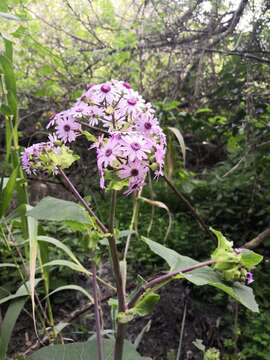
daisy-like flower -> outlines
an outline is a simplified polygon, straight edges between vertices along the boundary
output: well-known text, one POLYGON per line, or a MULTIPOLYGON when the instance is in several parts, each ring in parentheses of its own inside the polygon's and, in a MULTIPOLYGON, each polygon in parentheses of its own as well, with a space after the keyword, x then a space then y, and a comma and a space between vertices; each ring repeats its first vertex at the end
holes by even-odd
POLYGON ((117 94, 114 87, 113 86, 109 81, 108 83, 98 84, 100 85, 95 85, 88 90, 85 94, 86 98, 89 98, 93 103, 94 104, 102 104, 106 103, 107 105, 112 103, 117 100, 117 94))
POLYGON ((123 98, 119 101, 118 108, 122 116, 136 116, 136 115, 140 110, 140 108, 142 104, 140 100, 134 96, 128 96, 127 98, 123 98))
POLYGON ((137 160, 136 160, 132 162, 129 162, 125 165, 122 166, 119 171, 119 176, 121 179, 130 178, 132 179, 132 181, 144 179, 145 174, 146 174, 148 169, 147 168, 143 163, 137 160))
POLYGON ((156 144, 155 147, 156 148, 155 155, 155 159, 157 163, 159 166, 159 171, 156 171, 155 173, 157 176, 162 175, 163 175, 162 170, 162 169, 164 165, 164 160, 166 151, 164 146, 159 144, 156 144))
MULTIPOLYGON (((54 115, 50 120, 47 128, 55 127, 48 140, 51 146, 57 147, 62 151, 63 144, 70 143, 76 139, 80 133, 87 135, 81 131, 85 127, 96 127, 95 131, 101 130, 102 136, 97 133, 92 139, 98 138, 88 149, 95 149, 97 158, 97 165, 100 178, 100 187, 105 188, 105 175, 114 172, 119 179, 128 179, 128 189, 124 194, 129 194, 143 186, 146 173, 151 169, 155 172, 156 177, 162 174, 166 145, 166 137, 159 124, 151 103, 147 103, 137 91, 133 90, 130 83, 113 79, 101 84, 90 84, 86 86, 86 90, 71 108, 54 115)), ((25 154, 24 163, 25 170, 29 169, 28 160, 25 154)))
POLYGON ((136 123, 136 129, 140 132, 148 136, 151 134, 156 133, 158 129, 158 123, 156 118, 151 113, 150 115, 145 113, 141 115, 136 123))
POLYGON ((112 164, 117 158, 117 156, 121 155, 118 135, 113 135, 108 141, 106 144, 97 149, 97 158, 99 167, 104 167, 105 169, 108 165, 112 165, 112 164))
POLYGON ((124 155, 127 156, 130 161, 135 161, 133 160, 137 159, 141 161, 147 159, 147 154, 150 153, 150 149, 152 148, 152 142, 144 137, 138 133, 134 132, 130 132, 130 133, 124 136, 122 142, 124 155))
POLYGON ((41 153, 46 143, 42 142, 42 143, 35 144, 25 149, 21 156, 21 158, 22 166, 24 170, 28 175, 35 174, 37 173, 37 168, 36 170, 35 166, 39 160, 40 153, 41 153))
POLYGON ((81 129, 81 125, 77 122, 70 116, 58 120, 56 128, 56 133, 57 137, 65 143, 74 141, 79 134, 79 133, 81 129))

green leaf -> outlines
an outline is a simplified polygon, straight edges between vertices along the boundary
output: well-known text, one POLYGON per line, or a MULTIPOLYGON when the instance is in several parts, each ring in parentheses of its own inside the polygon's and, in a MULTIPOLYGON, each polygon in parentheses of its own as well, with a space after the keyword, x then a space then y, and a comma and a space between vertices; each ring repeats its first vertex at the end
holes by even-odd
POLYGON ((13 196, 14 195, 14 191, 16 184, 18 169, 18 167, 16 167, 13 171, 4 189, 0 193, 0 201, 1 199, 0 206, 0 217, 2 217, 5 213, 9 206, 13 196))
POLYGON ((10 340, 13 329, 20 314, 24 306, 27 299, 24 297, 25 298, 20 298, 13 301, 12 302, 9 306, 5 314, 5 316, 1 325, 0 332, 0 360, 4 360, 8 357, 6 357, 6 353, 8 349, 8 345, 10 340))
POLYGON ((81 131, 81 133, 85 136, 88 141, 95 143, 97 140, 97 139, 93 134, 89 132, 84 130, 85 131, 81 131))
POLYGON ((247 269, 251 269, 252 268, 258 264, 263 260, 263 256, 252 251, 247 249, 241 249, 241 262, 247 269))
MULTIPOLYGON (((29 275, 30 291, 32 306, 32 312, 34 323, 35 329, 36 327, 35 314, 35 284, 36 266, 36 262, 38 251, 38 243, 37 239, 38 229, 38 223, 36 219, 30 216, 27 216, 27 220, 29 239, 29 275)), ((31 209, 31 207, 27 205, 26 210, 31 209)))
POLYGON ((17 265, 16 265, 12 263, 2 263, 1 265, 0 263, 0 268, 3 267, 12 267, 17 268, 17 265))
POLYGON ((72 261, 64 260, 58 259, 60 260, 53 260, 47 263, 43 264, 43 267, 54 266, 64 266, 69 268, 72 270, 90 275, 91 273, 87 271, 84 267, 73 262, 72 261))
POLYGON ((221 249, 221 248, 225 250, 229 250, 230 251, 232 249, 233 243, 226 239, 226 237, 219 231, 212 228, 209 229, 216 235, 216 236, 218 240, 218 244, 217 248, 221 249))
POLYGON ((183 159, 183 163, 185 167, 186 157, 186 148, 183 136, 180 131, 180 130, 174 127, 168 127, 168 128, 175 136, 179 143, 182 153, 183 159))
POLYGON ((89 299, 91 303, 94 303, 94 301, 92 297, 85 289, 78 285, 74 284, 69 284, 71 285, 67 285, 59 287, 48 294, 45 298, 46 298, 58 292, 68 290, 73 290, 81 292, 84 295, 89 299))
POLYGON ((26 213, 38 220, 61 221, 69 220, 79 222, 79 223, 90 224, 90 219, 88 214, 84 208, 77 204, 73 202, 55 198, 51 197, 46 197, 40 201, 38 205, 31 210, 26 213))
POLYGON ((46 242, 51 244, 55 246, 63 251, 78 265, 83 269, 84 269, 87 274, 87 271, 76 257, 73 253, 65 244, 58 240, 54 238, 46 236, 39 236, 37 237, 38 241, 46 242))
POLYGON ((136 305, 132 310, 135 314, 137 314, 141 316, 145 316, 151 314, 153 310, 155 305, 159 302, 160 297, 158 294, 151 292, 149 293, 147 293, 140 299, 136 305))
POLYGON ((252 289, 238 282, 234 283, 225 283, 221 278, 212 268, 208 266, 198 269, 192 271, 187 273, 182 273, 180 271, 200 263, 193 259, 186 256, 182 256, 173 250, 169 249, 164 246, 149 239, 143 238, 152 251, 161 257, 167 262, 170 267, 170 271, 175 271, 179 270, 179 274, 176 278, 183 278, 198 286, 209 285, 217 288, 223 291, 255 313, 259 311, 252 289))
MULTIPOLYGON (((0 305, 11 300, 16 299, 22 297, 29 296, 30 294, 30 290, 29 283, 30 285, 29 281, 24 284, 20 286, 16 293, 0 299, 0 305)), ((35 279, 35 285, 36 287, 41 280, 42 279, 35 279)))
MULTIPOLYGON (((84 360, 98 360, 98 355, 96 343, 96 339, 92 339, 91 341, 71 344, 61 345, 54 345, 45 347, 31 355, 27 360, 59 360, 57 359, 66 360, 73 360, 77 359, 84 360)), ((124 351, 123 360, 152 360, 147 357, 142 357, 136 350, 133 344, 125 340, 124 347, 124 351)), ((114 344, 115 340, 111 338, 109 339, 104 339, 104 351, 106 360, 113 360, 114 344)))

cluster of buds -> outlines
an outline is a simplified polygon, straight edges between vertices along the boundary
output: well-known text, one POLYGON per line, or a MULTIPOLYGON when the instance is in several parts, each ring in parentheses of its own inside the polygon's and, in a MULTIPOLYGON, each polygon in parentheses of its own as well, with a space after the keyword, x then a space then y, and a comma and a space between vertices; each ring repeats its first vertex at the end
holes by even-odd
MULTIPOLYGON (((44 145, 38 144, 26 149, 23 155, 23 163, 25 170, 29 173, 34 173, 46 164, 39 159, 40 153, 39 148, 45 146, 46 151, 57 153, 60 142, 64 146, 68 146, 80 136, 85 135, 89 140, 89 129, 99 132, 99 137, 90 137, 94 143, 89 147, 96 150, 97 164, 99 172, 101 189, 105 187, 105 179, 115 177, 120 181, 124 182, 128 187, 126 194, 129 194, 143 186, 146 174, 150 169, 154 171, 156 176, 162 175, 166 146, 166 138, 159 124, 152 106, 143 99, 139 93, 133 90, 129 83, 115 80, 109 82, 96 85, 88 85, 87 89, 71 108, 54 115, 50 120, 47 128, 52 130, 49 142, 44 145)), ((57 172, 57 166, 51 167, 45 171, 57 172)))
POLYGON ((248 285, 253 282, 253 275, 251 271, 257 264, 261 262, 262 256, 250 250, 242 248, 233 248, 233 243, 229 241, 218 231, 211 229, 214 232, 218 239, 218 246, 210 258, 215 261, 214 265, 214 269, 223 277, 225 281, 232 282, 238 281, 242 282, 246 282, 248 285))

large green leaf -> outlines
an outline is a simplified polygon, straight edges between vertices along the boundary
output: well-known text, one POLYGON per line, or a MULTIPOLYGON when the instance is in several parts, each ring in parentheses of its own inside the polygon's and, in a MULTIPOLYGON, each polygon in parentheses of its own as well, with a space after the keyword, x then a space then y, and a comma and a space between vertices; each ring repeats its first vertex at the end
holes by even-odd
MULTIPOLYGON (((96 344, 96 340, 93 339, 87 342, 70 344, 62 345, 54 345, 46 347, 32 354, 27 360, 60 360, 90 360, 98 360, 98 356, 96 344)), ((123 359, 128 360, 151 360, 147 357, 142 357, 136 350, 133 344, 125 340, 124 353, 123 359)), ((104 339, 104 346, 105 360, 113 360, 114 343, 114 339, 104 339)))
POLYGON ((51 197, 46 197, 39 202, 38 205, 28 212, 27 214, 39 220, 62 221, 68 220, 86 224, 90 224, 90 219, 88 214, 87 214, 86 210, 79 205, 73 202, 59 199, 51 197))
MULTIPOLYGON (((249 309, 254 312, 258 312, 259 310, 254 295, 253 290, 249 287, 237 282, 233 283, 225 283, 222 279, 211 267, 208 266, 206 267, 194 270, 188 273, 181 273, 178 277, 184 278, 189 281, 199 286, 204 285, 209 285, 217 288, 223 291, 249 309)), ((166 247, 147 238, 143 238, 152 251, 161 257, 167 262, 170 267, 170 271, 183 270, 200 263, 193 259, 186 256, 183 256, 172 250, 166 247)))
MULTIPOLYGON (((0 300, 0 304, 5 303, 3 302, 11 301, 11 302, 6 312, 2 323, 0 329, 0 360, 6 360, 6 354, 11 335, 14 327, 16 323, 17 319, 21 312, 30 293, 30 286, 28 281, 17 290, 16 294, 5 297, 0 300)), ((39 283, 41 279, 35 279, 35 287, 39 283)))
POLYGON ((6 358, 6 353, 8 349, 8 346, 13 329, 16 323, 17 319, 21 312, 27 299, 26 297, 22 297, 24 298, 19 298, 12 301, 12 302, 9 306, 7 312, 6 310, 5 316, 1 325, 0 332, 0 360, 5 360, 6 358))

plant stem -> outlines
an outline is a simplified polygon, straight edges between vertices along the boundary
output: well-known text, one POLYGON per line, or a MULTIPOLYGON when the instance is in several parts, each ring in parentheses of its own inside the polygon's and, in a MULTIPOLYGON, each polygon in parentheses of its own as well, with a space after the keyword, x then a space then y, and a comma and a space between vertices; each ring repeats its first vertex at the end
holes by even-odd
MULTIPOLYGON (((111 205, 110 217, 109 222, 109 230, 111 235, 108 239, 110 247, 113 269, 116 283, 118 303, 118 312, 125 312, 126 310, 125 297, 124 293, 123 282, 117 250, 116 243, 114 235, 114 223, 116 207, 116 202, 117 192, 114 190, 112 190, 111 205)), ((118 322, 117 327, 116 338, 114 352, 114 360, 122 360, 123 355, 124 341, 125 331, 126 325, 118 322)))
POLYGON ((166 175, 163 175, 163 177, 166 182, 169 186, 174 192, 186 206, 190 211, 199 224, 208 236, 215 241, 216 241, 216 239, 214 235, 209 229, 205 222, 198 213, 196 209, 192 206, 188 199, 179 191, 177 190, 175 186, 171 181, 166 175))
MULTIPOLYGON (((63 178, 68 188, 75 197, 84 207, 87 211, 95 220, 97 225, 103 233, 108 234, 106 233, 110 232, 110 236, 108 238, 110 249, 113 269, 116 285, 118 301, 118 306, 119 312, 125 312, 126 308, 122 277, 120 268, 120 264, 117 251, 116 242, 114 235, 114 222, 116 206, 116 192, 114 189, 112 192, 110 219, 109 229, 103 224, 92 209, 88 204, 82 197, 77 190, 70 180, 61 168, 59 168, 59 173, 63 178)), ((118 322, 115 346, 114 356, 114 360, 122 360, 124 343, 125 325, 118 322)))
POLYGON ((128 304, 128 309, 130 309, 134 307, 139 299, 145 292, 170 280, 177 275, 184 273, 190 272, 194 270, 214 264, 216 262, 213 260, 209 260, 202 262, 189 267, 182 270, 172 271, 174 272, 169 272, 164 275, 159 276, 150 281, 145 283, 133 296, 128 304))
POLYGON ((96 265, 94 261, 92 266, 93 282, 93 288, 94 308, 95 315, 96 333, 97 342, 98 354, 98 359, 100 360, 104 360, 103 342, 101 332, 101 328, 100 315, 99 308, 98 289, 97 282, 96 265))
POLYGON ((84 207, 90 215, 91 216, 95 219, 96 223, 100 229, 103 233, 108 233, 108 229, 106 227, 97 216, 94 211, 93 211, 89 205, 82 197, 77 190, 73 184, 61 168, 58 168, 59 172, 63 178, 68 188, 75 197, 84 207))

